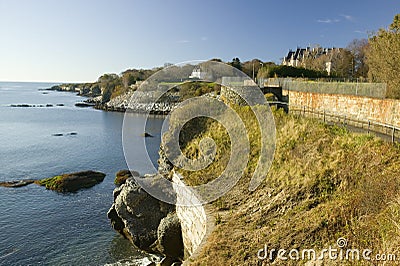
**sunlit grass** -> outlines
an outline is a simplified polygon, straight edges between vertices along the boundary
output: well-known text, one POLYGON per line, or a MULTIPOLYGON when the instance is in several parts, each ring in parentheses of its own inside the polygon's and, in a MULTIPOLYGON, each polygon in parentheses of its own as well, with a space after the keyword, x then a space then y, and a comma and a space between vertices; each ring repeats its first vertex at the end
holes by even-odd
MULTIPOLYGON (((265 245, 272 249, 312 248, 319 250, 333 246, 339 237, 346 237, 350 247, 362 249, 369 248, 375 253, 400 253, 398 244, 400 240, 400 147, 383 141, 369 135, 352 133, 338 126, 328 126, 316 120, 300 118, 278 111, 274 112, 277 128, 277 144, 274 162, 262 185, 255 192, 249 192, 248 185, 257 162, 260 138, 254 118, 248 107, 235 107, 248 128, 252 154, 244 176, 230 192, 212 204, 214 211, 216 228, 203 248, 201 254, 192 263, 196 265, 261 265, 256 252, 265 245)), ((213 137, 219 149, 214 164, 200 172, 182 172, 189 185, 207 182, 219 174, 227 163, 230 148, 227 134, 216 121, 203 121, 202 126, 196 129, 196 133, 187 135, 182 141, 183 152, 189 157, 197 157, 199 140, 203 137, 208 136, 213 137)), ((305 261, 275 261, 276 264, 289 265, 305 264, 305 261)), ((330 264, 337 265, 337 261, 330 264)))

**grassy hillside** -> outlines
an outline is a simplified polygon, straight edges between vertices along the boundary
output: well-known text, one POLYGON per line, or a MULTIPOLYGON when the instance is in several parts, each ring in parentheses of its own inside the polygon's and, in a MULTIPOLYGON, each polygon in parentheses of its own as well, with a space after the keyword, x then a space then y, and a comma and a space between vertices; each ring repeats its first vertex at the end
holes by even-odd
MULTIPOLYGON (((248 107, 235 107, 245 121, 250 137, 252 158, 249 163, 245 175, 229 193, 212 204, 216 227, 198 257, 190 262, 194 265, 266 265, 272 262, 267 259, 262 261, 257 258, 257 251, 266 245, 270 249, 315 249, 319 251, 330 246, 336 247, 336 240, 342 236, 348 240, 347 248, 372 249, 371 257, 378 253, 397 253, 400 259, 400 146, 387 143, 368 135, 350 133, 338 126, 328 126, 318 121, 296 117, 276 111, 275 115, 277 127, 277 147, 273 164, 269 173, 262 185, 253 192, 249 192, 248 185, 258 157, 259 147, 259 132, 248 107)), ((219 174, 229 158, 229 140, 221 125, 213 121, 202 118, 202 123, 196 122, 197 128, 189 125, 181 135, 182 147, 187 156, 193 158, 198 155, 198 143, 202 137, 211 136, 216 142, 219 150, 216 155, 217 161, 203 171, 182 173, 189 178, 185 181, 191 185, 207 182, 219 174)), ((307 261, 284 261, 277 259, 275 251, 273 265, 301 265, 307 261)), ((363 265, 368 262, 360 260, 347 263, 363 265)), ((326 264, 339 265, 338 260, 326 264)))

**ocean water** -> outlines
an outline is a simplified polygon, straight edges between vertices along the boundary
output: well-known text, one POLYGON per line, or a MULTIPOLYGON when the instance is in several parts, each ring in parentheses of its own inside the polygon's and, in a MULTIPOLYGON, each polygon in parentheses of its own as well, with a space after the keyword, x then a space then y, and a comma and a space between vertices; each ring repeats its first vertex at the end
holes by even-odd
MULTIPOLYGON (((65 173, 86 170, 95 170, 108 174, 103 182, 89 189, 67 194, 58 193, 33 184, 22 188, 0 188, 0 265, 101 265, 134 261, 146 257, 112 229, 106 214, 113 201, 112 191, 115 187, 113 183, 115 174, 118 170, 127 168, 124 158, 121 137, 123 113, 106 112, 89 108, 78 108, 73 105, 85 99, 70 92, 39 91, 53 85, 44 83, 14 83, 0 82, 0 181, 6 181, 30 178, 38 179, 65 173), (17 108, 10 104, 52 104, 56 107, 17 108), (52 136, 61 132, 64 136, 52 136), (67 135, 75 131, 78 135, 67 135)), ((147 148, 151 159, 155 164, 160 142, 159 130, 164 119, 156 116, 148 120, 148 130, 155 138, 146 138, 147 148)), ((137 153, 136 168, 141 174, 152 172, 152 164, 146 163, 144 155, 137 153)), ((132 142, 143 143, 143 128, 133 129, 132 142)), ((132 114, 132 119, 137 119, 138 123, 146 119, 141 115, 132 114)))

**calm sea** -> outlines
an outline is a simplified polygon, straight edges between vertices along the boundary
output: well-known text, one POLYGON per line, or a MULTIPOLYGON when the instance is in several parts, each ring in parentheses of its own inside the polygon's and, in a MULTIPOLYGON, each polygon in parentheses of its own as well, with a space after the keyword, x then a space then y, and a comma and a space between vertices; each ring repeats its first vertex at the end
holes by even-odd
MULTIPOLYGON (((106 214, 113 201, 112 192, 115 187, 113 183, 115 174, 118 170, 127 168, 124 157, 121 141, 121 133, 123 114, 75 107, 74 104, 85 99, 72 93, 65 92, 39 91, 54 85, 43 83, 18 83, 0 82, 0 180, 4 181, 31 178, 43 178, 65 173, 92 169, 106 173, 106 178, 102 183, 92 188, 69 194, 62 194, 47 190, 34 184, 20 188, 0 188, 0 265, 102 265, 136 260, 145 257, 128 242, 118 235, 111 227, 106 214), (11 104, 65 104, 58 107, 18 108, 10 107, 11 104), (78 135, 66 135, 74 131, 78 135), (51 136, 62 132, 63 136, 51 136)), ((157 133, 163 121, 159 116, 148 120, 149 131, 156 138, 147 138, 147 148, 153 161, 157 159, 160 137, 157 133)), ((151 165, 146 164, 144 154, 137 154, 136 170, 143 174, 152 170, 151 165)), ((132 138, 132 142, 143 143, 143 129, 138 127, 132 138)), ((139 122, 144 120, 143 115, 132 115, 139 122)))

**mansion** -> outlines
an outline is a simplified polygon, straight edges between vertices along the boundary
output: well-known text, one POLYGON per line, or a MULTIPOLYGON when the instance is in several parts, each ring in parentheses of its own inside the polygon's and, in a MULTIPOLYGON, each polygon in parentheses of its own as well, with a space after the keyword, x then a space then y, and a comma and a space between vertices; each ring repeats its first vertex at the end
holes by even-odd
POLYGON ((330 76, 332 68, 332 58, 335 52, 339 52, 342 48, 325 48, 319 47, 309 48, 311 47, 303 48, 298 48, 294 51, 290 49, 286 57, 283 58, 282 65, 297 67, 306 67, 306 63, 311 60, 315 60, 323 56, 325 57, 325 69, 330 76))

